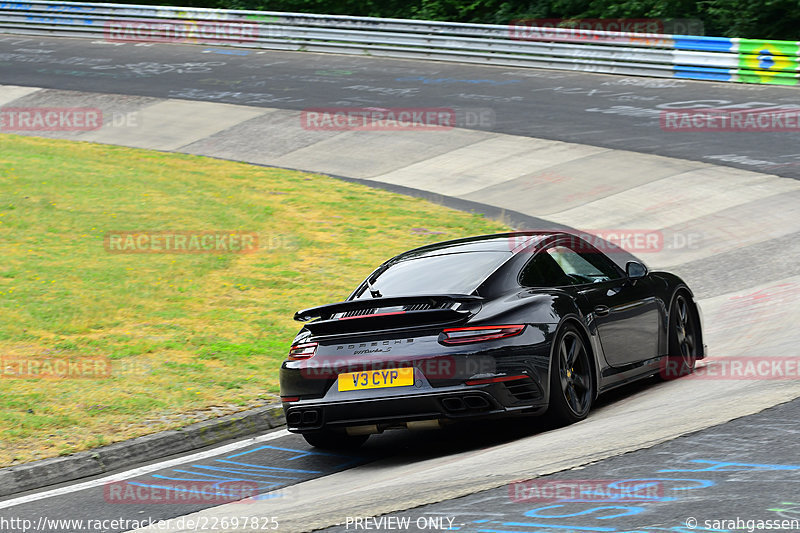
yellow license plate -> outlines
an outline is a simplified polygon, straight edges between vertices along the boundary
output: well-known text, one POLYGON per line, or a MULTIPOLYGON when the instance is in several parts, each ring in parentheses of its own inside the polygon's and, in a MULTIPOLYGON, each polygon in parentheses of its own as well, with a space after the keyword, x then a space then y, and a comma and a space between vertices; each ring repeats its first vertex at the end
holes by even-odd
POLYGON ((338 375, 338 387, 339 391, 347 391, 378 388, 410 386, 414 384, 414 368, 396 368, 394 369, 378 370, 347 373, 338 375))

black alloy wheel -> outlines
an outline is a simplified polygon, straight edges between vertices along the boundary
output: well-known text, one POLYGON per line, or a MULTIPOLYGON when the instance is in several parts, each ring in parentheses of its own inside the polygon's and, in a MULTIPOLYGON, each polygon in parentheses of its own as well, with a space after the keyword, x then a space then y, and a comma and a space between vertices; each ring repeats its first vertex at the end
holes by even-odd
POLYGON ((550 402, 548 413, 552 420, 560 425, 570 424, 584 419, 588 414, 593 403, 595 390, 591 367, 589 351, 579 331, 573 325, 567 325, 562 330, 555 343, 550 378, 550 402))

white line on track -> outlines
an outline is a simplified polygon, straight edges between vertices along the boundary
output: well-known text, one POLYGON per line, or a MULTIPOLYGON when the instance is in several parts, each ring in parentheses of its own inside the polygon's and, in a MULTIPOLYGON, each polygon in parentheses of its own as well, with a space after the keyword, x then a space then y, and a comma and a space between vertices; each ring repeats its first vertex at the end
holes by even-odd
POLYGON ((285 428, 264 435, 233 443, 209 450, 133 469, 86 482, 32 494, 0 502, 0 509, 7 508, 31 502, 95 487, 108 483, 128 479, 192 461, 200 460, 250 446, 256 444, 280 438, 291 434, 285 428))

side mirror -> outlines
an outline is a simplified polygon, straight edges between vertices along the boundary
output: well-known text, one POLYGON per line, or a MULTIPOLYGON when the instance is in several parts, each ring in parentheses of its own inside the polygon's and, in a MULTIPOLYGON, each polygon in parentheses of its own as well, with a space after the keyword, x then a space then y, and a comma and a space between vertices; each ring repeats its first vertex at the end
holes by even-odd
POLYGON ((631 280, 637 280, 647 275, 648 271, 647 267, 641 263, 634 261, 629 261, 626 265, 626 273, 627 277, 631 280))

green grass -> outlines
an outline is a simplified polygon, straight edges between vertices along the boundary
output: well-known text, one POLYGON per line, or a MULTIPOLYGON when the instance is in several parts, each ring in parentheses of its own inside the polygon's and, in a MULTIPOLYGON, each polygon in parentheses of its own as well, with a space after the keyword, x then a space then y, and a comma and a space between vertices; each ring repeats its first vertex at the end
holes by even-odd
POLYGON ((212 406, 225 413, 275 399, 278 389, 277 370, 299 325, 291 320, 295 310, 343 299, 360 280, 384 259, 409 248, 449 238, 507 230, 502 224, 419 200, 321 176, 195 157, 83 143, 0 135, 0 359, 14 358, 29 361, 101 359, 111 364, 110 377, 73 379, 19 379, 0 376, 0 466, 58 455, 189 423, 208 414, 212 406), (106 251, 103 239, 107 232, 129 230, 208 231, 253 231, 259 235, 259 251, 247 254, 117 254, 106 251), (426 235, 419 228, 441 233, 426 235))

